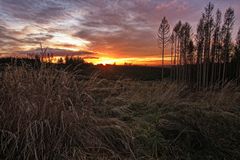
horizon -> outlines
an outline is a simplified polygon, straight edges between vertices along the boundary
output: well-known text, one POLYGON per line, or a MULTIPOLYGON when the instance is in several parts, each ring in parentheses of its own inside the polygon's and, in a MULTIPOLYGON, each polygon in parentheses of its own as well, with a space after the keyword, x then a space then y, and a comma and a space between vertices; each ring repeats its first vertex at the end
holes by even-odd
MULTIPOLYGON (((213 16, 218 8, 224 13, 227 8, 231 7, 235 9, 235 17, 236 17, 232 39, 235 41, 236 33, 240 26, 239 20, 240 10, 239 2, 237 0, 223 1, 212 0, 200 2, 196 0, 192 1, 188 0, 134 0, 130 2, 126 0, 100 1, 95 0, 87 1, 65 1, 61 0, 57 1, 52 0, 48 1, 22 0, 18 1, 9 0, 0 1, 0 50, 0 57, 13 56, 25 56, 39 52, 39 44, 42 43, 44 47, 48 47, 48 51, 56 56, 80 56, 88 62, 95 64, 114 64, 121 65, 125 63, 129 63, 136 65, 161 66, 161 55, 160 50, 157 45, 157 31, 162 18, 166 16, 172 28, 179 20, 190 23, 192 27, 191 32, 195 34, 197 24, 204 9, 208 2, 212 2, 215 7, 213 16)), ((169 63, 169 48, 167 51, 168 58, 163 59, 169 63)))

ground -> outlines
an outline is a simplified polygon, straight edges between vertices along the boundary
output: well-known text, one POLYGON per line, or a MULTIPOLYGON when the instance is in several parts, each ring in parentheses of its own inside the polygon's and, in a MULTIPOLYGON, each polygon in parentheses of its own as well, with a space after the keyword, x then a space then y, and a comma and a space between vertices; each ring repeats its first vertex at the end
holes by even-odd
POLYGON ((141 159, 145 160, 157 159, 161 160, 184 159, 212 159, 240 159, 240 88, 230 83, 222 89, 193 91, 188 85, 167 81, 108 80, 99 78, 98 74, 92 76, 88 79, 82 79, 63 70, 56 70, 52 68, 28 69, 24 67, 9 67, 2 73, 0 91, 0 137, 1 141, 0 154, 1 159, 51 159, 141 159))

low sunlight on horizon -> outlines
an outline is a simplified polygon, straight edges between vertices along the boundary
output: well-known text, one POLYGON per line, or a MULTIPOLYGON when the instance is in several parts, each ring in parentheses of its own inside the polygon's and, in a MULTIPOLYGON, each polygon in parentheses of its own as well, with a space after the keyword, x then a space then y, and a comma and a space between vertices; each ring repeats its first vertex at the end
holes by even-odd
MULTIPOLYGON (((17 1, 11 0, 2 0, 0 3, 0 50, 0 57, 26 57, 30 54, 34 54, 39 52, 39 44, 42 43, 44 47, 48 48, 49 53, 56 57, 75 56, 83 57, 88 62, 95 64, 125 64, 157 66, 161 64, 161 51, 157 43, 157 33, 160 22, 164 16, 166 16, 172 29, 178 20, 192 24, 191 32, 194 33, 206 3, 195 0, 135 0, 131 1, 125 0, 100 1, 96 0, 84 1, 72 1, 70 2, 62 0, 57 1, 53 0, 46 1, 44 0, 21 0, 17 1)), ((218 8, 224 11, 231 6, 235 8, 237 16, 240 10, 236 0, 225 1, 209 0, 215 4, 215 11, 218 8)), ((169 45, 166 49, 164 58, 165 64, 169 64, 171 50, 169 45)), ((233 30, 233 35, 236 36, 237 30, 233 30)), ((196 36, 192 33, 192 40, 196 36)), ((235 25, 239 25, 238 20, 235 25)))
POLYGON ((0 156, 0 160, 240 160, 240 0, 0 0, 0 156))

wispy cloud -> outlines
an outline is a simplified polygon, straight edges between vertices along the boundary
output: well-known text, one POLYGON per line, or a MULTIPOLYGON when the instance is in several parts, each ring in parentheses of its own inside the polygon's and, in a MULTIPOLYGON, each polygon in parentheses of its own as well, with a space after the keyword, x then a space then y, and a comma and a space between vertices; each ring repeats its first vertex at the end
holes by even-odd
MULTIPOLYGON (((66 50, 70 50, 75 53, 79 50, 90 50, 106 56, 119 57, 136 57, 159 56, 159 51, 156 44, 156 32, 162 16, 167 16, 172 27, 178 20, 189 21, 193 26, 193 32, 204 7, 210 1, 206 0, 201 1, 197 0, 0 0, 0 53, 16 53, 20 51, 31 51, 39 47, 40 41, 46 46, 66 50)), ((236 8, 237 20, 236 26, 239 25, 238 20, 240 12, 239 4, 239 0, 209 0, 216 4, 216 8, 220 8, 224 11, 229 6, 236 8)), ((59 50, 51 50, 56 52, 59 50)))

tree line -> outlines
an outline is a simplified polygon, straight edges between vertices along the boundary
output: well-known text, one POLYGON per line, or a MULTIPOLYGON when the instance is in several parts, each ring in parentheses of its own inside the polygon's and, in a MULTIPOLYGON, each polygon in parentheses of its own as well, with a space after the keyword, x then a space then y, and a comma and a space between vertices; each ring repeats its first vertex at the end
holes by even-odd
MULTIPOLYGON (((228 8, 223 15, 218 8, 214 14, 214 5, 210 3, 205 7, 197 26, 196 33, 192 33, 192 26, 187 22, 184 23, 180 21, 171 29, 166 17, 163 18, 159 27, 157 37, 158 35, 158 44, 161 49, 162 61, 162 66, 164 66, 165 51, 167 47, 170 47, 171 69, 170 79, 178 81, 183 81, 194 84, 198 87, 222 86, 232 80, 236 80, 239 84, 240 74, 240 28, 235 41, 232 36, 235 19, 234 9, 228 8)), ((164 76, 164 67, 162 67, 162 79, 164 76)))

